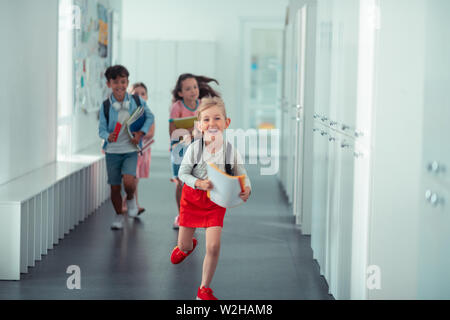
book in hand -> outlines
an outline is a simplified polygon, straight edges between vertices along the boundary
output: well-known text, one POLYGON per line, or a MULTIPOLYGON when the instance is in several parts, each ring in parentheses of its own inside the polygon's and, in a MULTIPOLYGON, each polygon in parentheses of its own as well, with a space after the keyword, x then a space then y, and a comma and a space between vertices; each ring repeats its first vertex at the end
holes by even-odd
POLYGON ((182 128, 183 129, 189 129, 194 127, 194 124, 196 120, 197 122, 197 117, 195 116, 191 116, 193 117, 188 117, 172 119, 173 123, 174 123, 176 128, 178 129, 182 128))
MULTIPOLYGON (((145 115, 145 111, 143 107, 142 106, 137 108, 136 108, 134 112, 132 113, 130 117, 126 122, 127 130, 131 140, 134 138, 133 132, 137 132, 140 131, 144 124, 146 119, 145 115)), ((137 145, 136 145, 139 151, 141 151, 141 148, 137 145)))
POLYGON ((208 179, 213 183, 213 189, 208 191, 208 196, 211 201, 222 207, 227 208, 233 208, 245 202, 238 195, 245 190, 245 175, 237 176, 232 176, 220 170, 216 165, 212 163, 207 163, 207 171, 208 179))

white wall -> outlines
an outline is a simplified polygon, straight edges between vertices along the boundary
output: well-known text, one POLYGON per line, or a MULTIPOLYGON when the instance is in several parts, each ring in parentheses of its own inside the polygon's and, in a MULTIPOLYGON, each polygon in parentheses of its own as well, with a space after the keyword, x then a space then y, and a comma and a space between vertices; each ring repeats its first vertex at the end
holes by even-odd
MULTIPOLYGON (((73 116, 72 129, 72 152, 76 153, 98 142, 99 148, 101 148, 101 142, 98 136, 98 125, 97 112, 93 112, 89 113, 79 112, 73 116)), ((104 5, 107 9, 114 10, 119 14, 119 20, 122 19, 122 0, 100 0, 97 2, 104 5)), ((106 82, 106 78, 102 78, 105 80, 102 80, 106 82)), ((120 50, 119 51, 119 60, 120 58, 120 50)), ((119 38, 121 32, 119 30, 119 38)), ((120 22, 118 26, 121 26, 120 22)))
MULTIPOLYGON (((152 156, 167 156, 168 152, 168 143, 170 140, 168 128, 169 111, 172 104, 172 96, 170 94, 179 75, 189 70, 190 73, 197 74, 207 74, 209 77, 216 78, 215 47, 215 42, 209 41, 137 40, 122 40, 122 52, 121 63, 126 66, 130 74, 130 86, 136 82, 144 82, 148 90, 148 105, 155 117, 155 141, 152 147, 152 156)), ((215 82, 211 85, 217 89, 215 82)))
POLYGON ((376 57, 375 67, 376 73, 373 154, 372 209, 370 220, 369 249, 369 265, 376 265, 380 267, 381 275, 381 290, 369 290, 369 299, 417 299, 418 223, 419 212, 417 195, 419 194, 422 151, 422 117, 424 98, 425 56, 425 3, 429 0, 380 0, 381 23, 379 33, 378 53, 376 57))
MULTIPOLYGON (((232 123, 233 128, 242 127, 242 112, 239 108, 239 97, 237 93, 239 81, 242 74, 240 67, 240 20, 247 18, 261 19, 276 18, 284 19, 287 4, 287 0, 229 0, 225 1, 209 0, 184 1, 179 0, 125 0, 123 4, 123 39, 156 40, 191 40, 216 41, 216 74, 232 123)), ((161 125, 165 125, 161 119, 161 125)))
POLYGON ((0 59, 2 67, 2 75, 0 79, 0 173, 0 184, 1 184, 54 161, 56 157, 56 115, 57 59, 58 0, 16 0, 16 1, 0 1, 0 39, 2 46, 0 53, 0 59))

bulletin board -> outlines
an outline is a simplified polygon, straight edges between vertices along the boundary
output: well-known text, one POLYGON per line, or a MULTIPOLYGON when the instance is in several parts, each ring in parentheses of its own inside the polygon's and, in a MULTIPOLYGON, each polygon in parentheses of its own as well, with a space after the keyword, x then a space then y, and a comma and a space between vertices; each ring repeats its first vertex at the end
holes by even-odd
POLYGON ((81 15, 81 21, 80 28, 74 30, 73 57, 74 114, 82 112, 87 113, 99 111, 102 102, 105 100, 109 93, 104 74, 105 70, 111 65, 111 33, 114 15, 112 11, 96 0, 75 0, 74 5, 79 6, 81 15))

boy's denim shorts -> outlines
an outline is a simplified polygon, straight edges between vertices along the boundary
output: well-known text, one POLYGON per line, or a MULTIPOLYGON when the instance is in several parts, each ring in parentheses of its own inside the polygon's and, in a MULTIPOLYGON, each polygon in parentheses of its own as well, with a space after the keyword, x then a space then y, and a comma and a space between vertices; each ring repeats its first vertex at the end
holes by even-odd
POLYGON ((122 184, 122 177, 124 174, 131 175, 136 177, 136 173, 138 154, 137 152, 132 152, 130 153, 116 154, 110 153, 106 153, 106 165, 107 169, 108 179, 107 183, 114 186, 122 184))

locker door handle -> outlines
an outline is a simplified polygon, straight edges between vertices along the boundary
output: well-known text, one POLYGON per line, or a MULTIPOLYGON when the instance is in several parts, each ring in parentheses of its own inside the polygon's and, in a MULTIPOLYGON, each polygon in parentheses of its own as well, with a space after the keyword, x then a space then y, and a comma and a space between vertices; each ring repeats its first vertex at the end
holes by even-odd
POLYGON ((430 198, 429 202, 434 206, 437 206, 439 204, 440 200, 437 194, 435 193, 433 193, 430 198))
POLYGON ((355 152, 353 153, 355 158, 361 158, 365 155, 363 153, 359 152, 355 152))
POLYGON ((296 119, 299 123, 301 121, 302 115, 303 106, 302 106, 298 104, 296 106, 297 110, 296 112, 297 114, 296 119))
POLYGON ((355 133, 354 134, 356 138, 364 136, 364 133, 360 131, 355 131, 355 133))
POLYGON ((425 198, 429 204, 430 203, 433 207, 436 207, 441 204, 444 204, 445 200, 436 193, 430 190, 426 190, 425 194, 425 198))
POLYGON ((427 168, 428 172, 438 174, 438 173, 442 173, 446 171, 445 168, 445 166, 436 161, 431 161, 427 166, 427 168))

